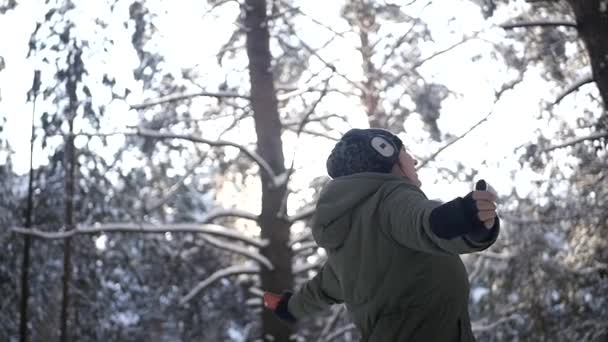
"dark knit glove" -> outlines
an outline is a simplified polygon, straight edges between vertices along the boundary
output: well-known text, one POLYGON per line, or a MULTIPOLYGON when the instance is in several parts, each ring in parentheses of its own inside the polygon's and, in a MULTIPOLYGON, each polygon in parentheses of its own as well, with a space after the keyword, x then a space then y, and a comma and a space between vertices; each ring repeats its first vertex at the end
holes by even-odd
MULTIPOLYGON (((430 222, 431 230, 439 237, 445 239, 452 239, 469 233, 473 239, 477 241, 481 241, 491 235, 498 226, 499 222, 497 217, 494 225, 491 229, 486 228, 484 224, 478 217, 478 209, 473 198, 473 192, 471 192, 463 198, 459 197, 436 208, 430 213, 430 222)), ((476 190, 486 190, 486 182, 482 180, 476 184, 476 190)))
POLYGON ((288 311, 288 303, 293 294, 291 291, 284 291, 279 297, 279 295, 267 292, 264 295, 264 303, 265 307, 266 307, 274 312, 274 314, 282 320, 291 323, 296 323, 296 318, 288 311))

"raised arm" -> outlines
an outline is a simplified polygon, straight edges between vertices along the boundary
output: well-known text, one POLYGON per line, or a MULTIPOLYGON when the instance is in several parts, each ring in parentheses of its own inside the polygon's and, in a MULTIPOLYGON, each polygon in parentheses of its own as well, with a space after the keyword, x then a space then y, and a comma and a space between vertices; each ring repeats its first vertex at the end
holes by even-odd
POLYGON ((473 191, 463 198, 459 197, 445 204, 427 199, 423 192, 407 184, 400 184, 391 189, 382 202, 380 208, 380 215, 383 220, 381 228, 398 243, 406 247, 420 251, 438 254, 464 254, 484 250, 494 243, 498 235, 499 229, 499 220, 496 216, 490 229, 486 228, 482 220, 491 222, 490 217, 480 217, 480 213, 492 212, 495 208, 487 207, 486 202, 491 203, 493 195, 486 191, 473 191), (480 212, 479 206, 483 207, 483 212, 480 212))

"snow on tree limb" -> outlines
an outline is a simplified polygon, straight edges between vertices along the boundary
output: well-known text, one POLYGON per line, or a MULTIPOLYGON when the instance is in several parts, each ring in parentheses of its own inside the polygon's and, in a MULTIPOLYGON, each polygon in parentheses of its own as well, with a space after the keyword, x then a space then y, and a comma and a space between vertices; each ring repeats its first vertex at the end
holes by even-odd
POLYGON ((266 267, 268 269, 273 271, 274 267, 268 258, 260 254, 250 250, 245 247, 235 243, 229 243, 231 242, 221 240, 221 239, 208 236, 203 236, 204 240, 213 246, 219 248, 223 250, 229 251, 245 256, 258 262, 266 267))
POLYGON ((306 250, 313 248, 317 248, 318 246, 316 242, 312 241, 308 241, 308 242, 299 243, 301 244, 297 247, 294 246, 292 249, 295 254, 299 253, 306 250))
POLYGON ((355 330, 356 330, 356 326, 352 323, 347 325, 346 325, 337 329, 331 334, 326 337, 323 341, 325 342, 329 342, 350 331, 355 330))
POLYGON ((524 318, 519 314, 511 314, 511 315, 499 318, 499 319, 492 322, 488 324, 484 324, 477 322, 473 322, 472 325, 472 330, 476 333, 494 330, 498 325, 506 323, 513 320, 524 320, 524 318))
POLYGON ((312 270, 318 269, 322 267, 326 260, 324 259, 323 259, 317 262, 313 263, 296 264, 294 267, 293 272, 295 274, 299 274, 312 270))
POLYGON ((192 135, 171 133, 172 132, 163 132, 137 127, 136 126, 137 131, 135 135, 152 138, 161 139, 178 139, 190 141, 196 143, 202 143, 214 147, 224 147, 228 146, 237 148, 255 162, 256 162, 262 171, 266 173, 273 182, 274 187, 279 187, 284 185, 284 175, 276 175, 268 163, 260 155, 244 146, 231 141, 219 140, 210 140, 200 137, 192 135))
POLYGON ((308 219, 312 217, 317 207, 313 206, 302 210, 302 211, 286 218, 288 222, 292 223, 299 220, 303 220, 308 219))
POLYGON ((160 233, 173 232, 171 233, 181 232, 198 233, 225 237, 241 241, 260 248, 265 247, 268 243, 266 240, 262 240, 245 236, 234 230, 228 229, 222 226, 213 224, 200 224, 188 223, 160 225, 152 224, 122 223, 109 223, 96 225, 92 227, 79 227, 75 229, 67 231, 57 231, 53 232, 43 231, 36 229, 29 229, 17 227, 11 228, 11 231, 21 234, 28 234, 35 237, 47 239, 63 239, 82 234, 92 234, 116 232, 133 233, 160 233))
POLYGON ((199 293, 212 284, 217 281, 223 278, 235 275, 244 274, 256 274, 260 272, 259 266, 255 265, 236 265, 217 271, 194 287, 189 293, 182 297, 180 301, 180 305, 184 305, 191 300, 199 293))
POLYGON ((577 144, 584 141, 591 140, 597 140, 603 138, 608 138, 608 132, 600 132, 598 133, 592 134, 588 136, 577 138, 567 142, 540 150, 540 152, 549 152, 558 149, 566 147, 577 144))
POLYGON ((155 100, 148 101, 140 104, 131 105, 131 109, 139 110, 158 105, 173 102, 189 99, 197 97, 204 97, 227 98, 240 98, 249 100, 249 96, 235 93, 223 92, 219 92, 215 93, 211 92, 206 92, 202 91, 204 92, 189 93, 173 94, 161 97, 155 100))
POLYGON ((233 217, 252 220, 252 221, 256 221, 259 219, 259 215, 240 209, 236 209, 215 209, 211 210, 202 223, 212 223, 214 220, 225 217, 233 217))
POLYGON ((320 339, 323 341, 327 341, 326 335, 327 336, 329 336, 330 331, 333 331, 336 323, 337 323, 340 316, 343 312, 345 308, 345 305, 337 305, 332 308, 332 313, 330 317, 326 322, 320 335, 320 339))
POLYGON ((507 23, 500 25, 500 27, 506 30, 517 28, 530 27, 537 27, 541 26, 545 27, 550 26, 561 26, 568 27, 577 28, 577 24, 575 22, 567 21, 528 21, 530 22, 507 23))

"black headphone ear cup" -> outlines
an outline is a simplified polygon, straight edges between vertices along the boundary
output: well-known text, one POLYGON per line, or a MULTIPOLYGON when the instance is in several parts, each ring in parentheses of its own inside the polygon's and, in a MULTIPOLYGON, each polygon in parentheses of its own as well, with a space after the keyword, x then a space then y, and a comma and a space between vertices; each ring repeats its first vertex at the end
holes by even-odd
POLYGON ((379 156, 388 160, 393 160, 399 152, 393 142, 392 142, 384 137, 379 135, 374 135, 370 140, 370 144, 374 151, 378 153, 379 156))

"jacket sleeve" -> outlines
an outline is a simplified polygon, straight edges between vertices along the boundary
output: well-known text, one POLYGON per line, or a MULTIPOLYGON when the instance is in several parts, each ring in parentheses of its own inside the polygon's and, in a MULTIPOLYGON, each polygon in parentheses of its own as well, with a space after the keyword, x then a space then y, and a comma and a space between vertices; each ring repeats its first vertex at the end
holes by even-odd
POLYGON ((290 299, 288 303, 288 309, 290 313, 298 319, 302 317, 314 314, 323 311, 333 304, 343 303, 343 298, 341 288, 338 279, 329 262, 326 262, 319 272, 311 279, 306 282, 290 299))
MULTIPOLYGON (((476 252, 486 249, 494 243, 498 235, 498 224, 487 234, 481 234, 473 227, 465 227, 464 231, 470 231, 476 233, 459 235, 451 238, 440 238, 431 227, 431 214, 435 208, 442 206, 441 202, 428 200, 422 192, 405 185, 401 185, 393 189, 382 201, 380 205, 381 228, 398 243, 406 247, 423 252, 438 254, 462 254, 476 252)), ((465 213, 456 207, 447 211, 444 216, 453 224, 470 224, 471 220, 463 218, 465 213)))

